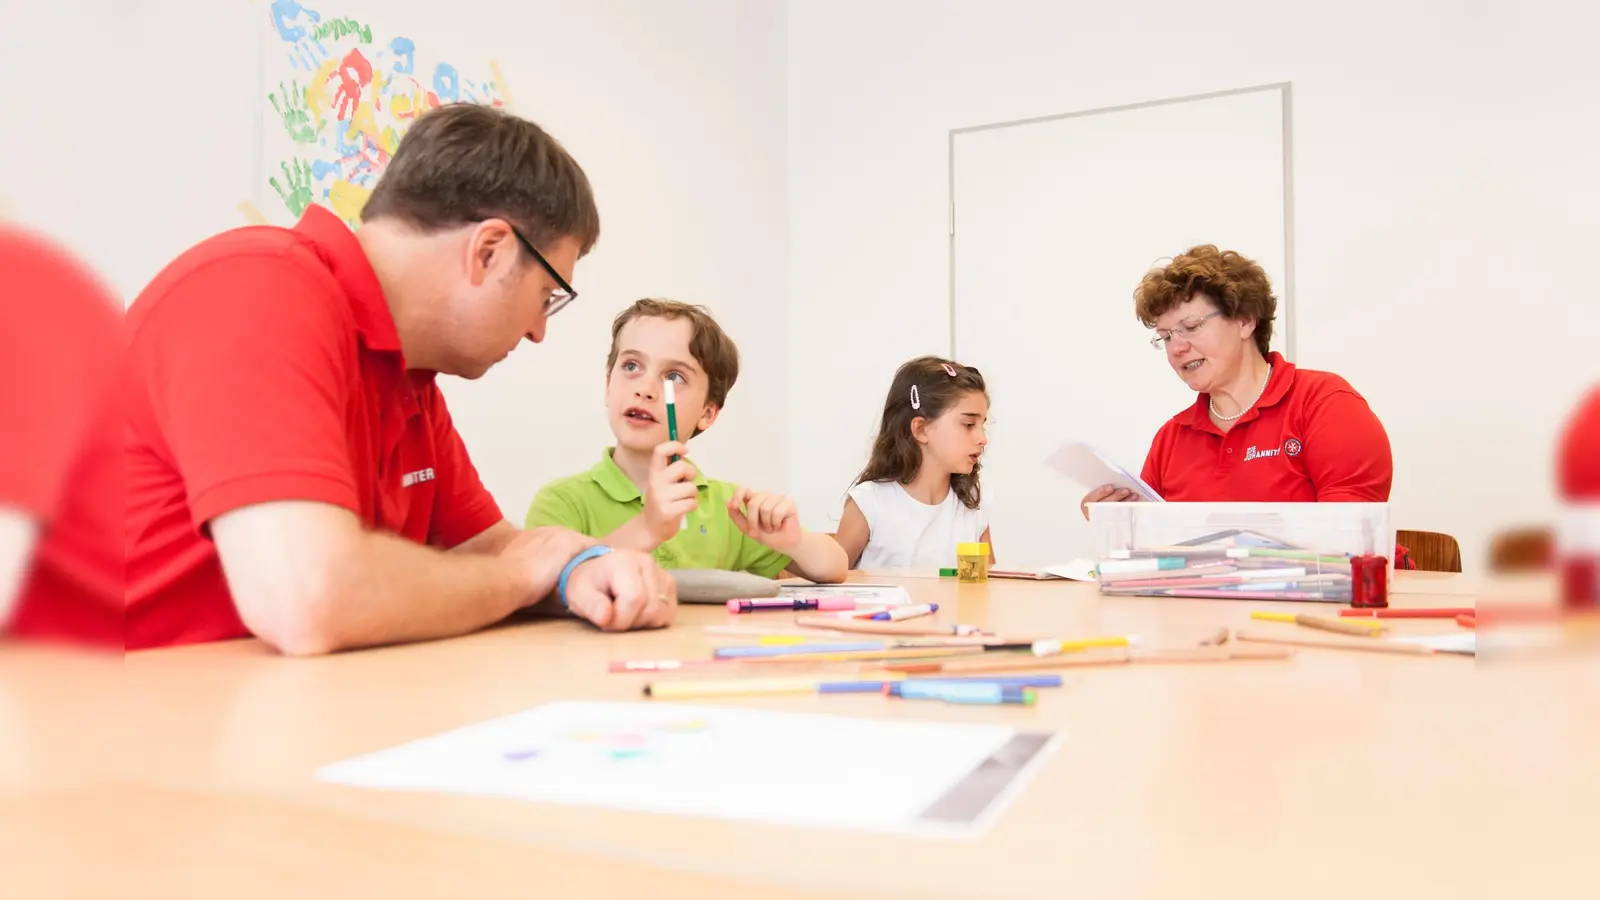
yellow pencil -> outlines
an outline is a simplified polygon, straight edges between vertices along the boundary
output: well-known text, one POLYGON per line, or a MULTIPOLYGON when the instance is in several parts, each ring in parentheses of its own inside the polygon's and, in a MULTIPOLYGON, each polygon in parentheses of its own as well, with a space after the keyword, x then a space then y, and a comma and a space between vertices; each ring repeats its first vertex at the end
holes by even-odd
POLYGON ((1135 646, 1141 642, 1137 635, 1119 635, 1066 641, 1053 639, 1044 639, 1033 642, 1032 653, 1036 656, 1050 656, 1062 653, 1074 652, 1097 647, 1112 647, 1135 646))
POLYGON ((1285 622, 1325 631, 1365 637, 1376 637, 1386 629, 1385 622, 1375 619, 1338 619, 1291 613, 1262 611, 1253 611, 1250 618, 1257 620, 1285 622))

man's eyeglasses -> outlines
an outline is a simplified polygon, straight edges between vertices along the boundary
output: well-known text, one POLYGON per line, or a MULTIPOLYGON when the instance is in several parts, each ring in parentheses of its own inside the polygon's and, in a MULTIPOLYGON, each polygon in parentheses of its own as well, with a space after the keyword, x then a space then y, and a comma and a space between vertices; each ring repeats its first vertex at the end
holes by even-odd
POLYGON ((572 288, 543 256, 523 233, 514 226, 510 226, 513 233, 524 248, 548 273, 558 286, 546 299, 544 304, 546 317, 552 316, 576 299, 577 294, 572 288))
POLYGON ((1175 329, 1158 329, 1150 340, 1151 346, 1158 350, 1163 349, 1173 336, 1182 337, 1187 340, 1208 320, 1215 316, 1220 315, 1220 311, 1214 311, 1191 321, 1180 323, 1175 329))

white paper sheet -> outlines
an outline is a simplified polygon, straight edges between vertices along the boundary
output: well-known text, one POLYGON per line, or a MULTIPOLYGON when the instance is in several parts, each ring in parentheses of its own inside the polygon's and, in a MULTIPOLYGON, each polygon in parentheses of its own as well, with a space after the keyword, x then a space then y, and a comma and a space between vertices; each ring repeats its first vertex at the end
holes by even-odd
POLYGON ((1407 643, 1419 644, 1430 647, 1436 652, 1476 655, 1476 632, 1469 631, 1460 633, 1437 635, 1396 637, 1394 640, 1407 643))
POLYGON ((896 585, 856 583, 822 585, 808 584, 784 584, 780 586, 781 597, 797 599, 843 597, 855 600, 857 609, 873 606, 890 606, 910 604, 913 600, 904 587, 896 585))
POLYGON ((329 765, 316 772, 318 780, 366 788, 494 795, 534 801, 762 821, 777 824, 910 833, 938 837, 974 837, 982 833, 1057 743, 1055 736, 999 726, 897 721, 656 703, 558 702, 329 765))
POLYGON ((1079 442, 1071 442, 1061 446, 1044 461, 1047 466, 1089 490, 1108 484, 1132 490, 1143 500, 1151 502, 1164 502, 1162 498, 1136 474, 1119 465, 1089 445, 1079 442))

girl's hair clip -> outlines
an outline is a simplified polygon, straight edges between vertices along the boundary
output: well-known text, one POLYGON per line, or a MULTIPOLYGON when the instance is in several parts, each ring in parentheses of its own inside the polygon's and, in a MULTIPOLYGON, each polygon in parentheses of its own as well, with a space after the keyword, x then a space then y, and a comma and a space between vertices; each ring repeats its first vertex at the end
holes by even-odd
POLYGON ((951 378, 957 377, 957 371, 950 363, 942 363, 940 364, 951 378))
POLYGON ((920 410, 920 397, 918 388, 916 385, 912 385, 910 389, 910 403, 913 410, 920 410))

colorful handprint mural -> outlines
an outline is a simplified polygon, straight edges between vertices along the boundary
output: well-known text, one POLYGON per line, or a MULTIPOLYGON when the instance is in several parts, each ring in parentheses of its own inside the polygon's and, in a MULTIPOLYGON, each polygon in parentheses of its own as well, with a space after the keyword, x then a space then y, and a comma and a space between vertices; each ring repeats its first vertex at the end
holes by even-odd
POLYGON ((272 0, 269 12, 271 23, 266 71, 277 86, 268 93, 270 158, 278 163, 275 171, 267 173, 267 184, 290 217, 299 217, 312 202, 327 206, 353 227, 369 194, 409 125, 419 114, 448 103, 462 102, 507 105, 494 63, 487 64, 489 75, 475 79, 464 76, 453 64, 440 60, 426 65, 415 42, 406 36, 384 37, 369 23, 345 16, 326 15, 295 0, 272 0))

